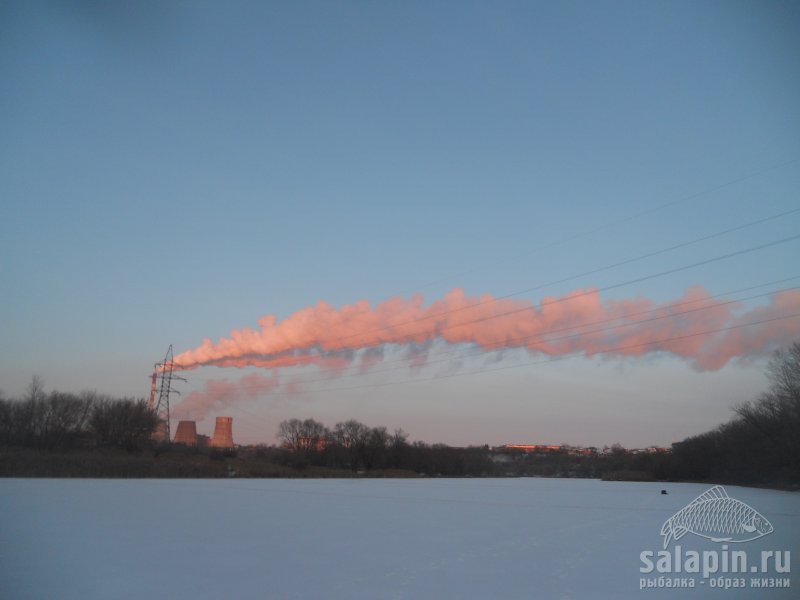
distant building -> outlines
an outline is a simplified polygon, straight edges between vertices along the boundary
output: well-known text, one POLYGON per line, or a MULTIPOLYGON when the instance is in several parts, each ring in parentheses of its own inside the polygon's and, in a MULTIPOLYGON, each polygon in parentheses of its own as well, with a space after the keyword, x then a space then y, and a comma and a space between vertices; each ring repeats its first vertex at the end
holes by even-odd
POLYGON ((595 447, 579 447, 568 445, 536 444, 507 444, 503 446, 493 448, 493 452, 499 452, 509 454, 517 453, 530 454, 544 454, 565 453, 570 455, 591 456, 598 454, 598 449, 595 447))
POLYGON ((522 444, 507 444, 495 449, 495 451, 518 452, 529 454, 530 453, 552 453, 561 451, 563 447, 559 445, 522 444))

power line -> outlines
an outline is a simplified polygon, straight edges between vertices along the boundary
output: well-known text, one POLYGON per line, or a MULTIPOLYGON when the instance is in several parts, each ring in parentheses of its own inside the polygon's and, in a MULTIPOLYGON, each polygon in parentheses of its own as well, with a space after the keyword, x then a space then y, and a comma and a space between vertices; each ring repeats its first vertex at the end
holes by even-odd
MULTIPOLYGON (((752 290, 793 280, 800 279, 799 275, 752 286, 746 287, 717 294, 703 298, 668 305, 670 309, 715 299, 752 290)), ((660 307, 632 313, 628 313, 615 317, 573 326, 568 326, 549 330, 535 335, 549 335, 555 333, 577 329, 584 327, 617 321, 641 315, 653 313, 663 310, 664 307, 660 307)), ((794 287, 772 290, 766 293, 733 300, 715 305, 716 306, 739 302, 789 290, 798 289, 794 287)), ((382 361, 382 364, 390 364, 394 362, 405 362, 409 359, 399 359, 392 361, 382 361)), ((533 336, 524 336, 518 340, 528 339, 533 336)), ((447 354, 455 353, 455 351, 447 354)))
MULTIPOLYGON (((796 157, 747 174, 675 200, 670 201, 606 223, 599 226, 578 232, 558 240, 544 244, 533 249, 517 255, 512 258, 519 258, 532 255, 594 234, 657 212, 692 201, 720 190, 798 162, 800 157, 796 157)), ((451 276, 446 276, 420 286, 416 289, 423 289, 450 279, 472 273, 504 263, 509 259, 505 258, 483 266, 462 271, 451 276)))
MULTIPOLYGON (((366 384, 355 386, 336 388, 329 388, 322 390, 309 390, 309 392, 325 391, 329 392, 346 391, 357 389, 431 382, 443 379, 474 375, 489 372, 539 365, 577 357, 579 353, 553 357, 543 361, 527 362, 521 364, 475 370, 463 373, 456 373, 447 375, 435 376, 431 378, 366 384)), ((788 315, 767 319, 689 334, 681 335, 643 343, 620 346, 593 353, 593 355, 601 355, 639 348, 706 335, 728 331, 765 323, 800 317, 800 312, 788 315)))
MULTIPOLYGON (((467 310, 473 309, 478 306, 495 303, 510 298, 612 269, 639 261, 715 238, 769 221, 800 212, 800 208, 796 208, 707 235, 618 262, 568 277, 516 291, 484 301, 479 300, 476 304, 440 312, 411 321, 393 323, 365 332, 335 337, 336 341, 341 343, 345 340, 408 325, 414 325, 424 321, 467 310)), ((597 291, 605 291, 694 267, 787 242, 796 239, 800 236, 794 236, 780 240, 696 263, 683 267, 611 286, 601 288, 597 291)), ((580 294, 573 297, 581 297, 580 294)))
MULTIPOLYGON (((656 321, 674 318, 688 314, 712 309, 762 297, 775 293, 800 289, 797 286, 751 296, 717 303, 710 305, 640 320, 622 323, 615 325, 541 340, 541 344, 549 344, 558 341, 576 338, 656 321)), ((555 332, 546 331, 514 339, 514 346, 509 346, 504 342, 496 344, 496 347, 482 347, 474 352, 426 361, 425 366, 483 355, 487 353, 499 350, 525 349, 534 352, 538 348, 529 348, 519 343, 527 340, 543 338, 555 332)), ((617 321, 641 314, 646 314, 661 311, 666 308, 671 309, 677 306, 711 300, 713 296, 701 299, 627 315, 566 328, 561 330, 577 329, 599 324, 617 321)), ((359 376, 372 375, 406 369, 409 364, 402 364, 397 366, 384 369, 376 369, 361 373, 350 373, 339 377, 339 379, 359 376)), ((306 380, 302 383, 312 383, 329 381, 321 377, 320 379, 306 380)), ((388 364, 400 362, 405 363, 414 359, 401 359, 397 361, 388 361, 382 364, 388 364)))
MULTIPOLYGON (((674 268, 607 286, 588 291, 578 293, 565 298, 557 298, 550 301, 544 301, 539 304, 539 308, 570 301, 593 294, 615 289, 693 268, 775 246, 784 243, 800 239, 800 234, 778 240, 721 255, 679 267, 674 268)), ((439 328, 440 331, 514 314, 531 310, 534 306, 525 307, 491 315, 477 319, 439 328)), ((430 316, 425 319, 438 317, 449 313, 445 312, 430 316)), ((476 305, 466 308, 472 308, 476 305)))
MULTIPOLYGON (((720 261, 793 241, 800 238, 800 234, 720 255, 692 263, 599 288, 570 295, 571 296, 542 301, 539 305, 539 309, 610 290, 619 288, 720 261)), ((344 346, 344 340, 407 325, 415 325, 421 322, 470 309, 538 289, 544 286, 535 286, 502 297, 494 298, 489 302, 481 302, 449 311, 443 311, 414 320, 388 325, 365 332, 335 337, 336 341, 344 346)), ((647 257, 715 237, 769 220, 800 211, 800 208, 787 211, 700 238, 618 263, 625 264, 647 257)), ((450 325, 443 325, 437 329, 437 333, 459 327, 537 309, 535 304, 450 325)), ((406 337, 412 337, 418 333, 427 333, 421 330, 414 333, 407 333, 406 337)), ((597 272, 619 265, 611 265, 592 271, 597 272)), ((568 278, 560 281, 565 281, 572 278, 568 278)), ((572 277, 584 276, 585 274, 572 277)))
MULTIPOLYGON (((519 364, 475 370, 462 373, 452 373, 448 375, 441 375, 423 379, 411 379, 404 381, 394 381, 375 383, 370 383, 353 386, 322 389, 316 390, 307 390, 308 393, 349 391, 361 389, 385 387, 422 383, 430 383, 444 379, 453 379, 457 377, 467 377, 480 374, 541 365, 579 357, 580 353, 574 353, 561 356, 552 356, 547 359, 519 364)), ((727 331, 800 317, 800 312, 788 315, 722 327, 694 333, 669 337, 642 343, 625 345, 607 349, 596 354, 607 354, 662 344, 727 331)), ((257 419, 267 421, 266 417, 252 413, 232 404, 222 401, 226 406, 245 413, 257 419)))
MULTIPOLYGON (((382 382, 363 384, 353 386, 306 390, 309 393, 350 391, 361 389, 386 387, 422 383, 430 383, 438 380, 469 376, 492 372, 540 365, 579 357, 582 353, 572 353, 559 356, 549 357, 548 359, 498 367, 478 369, 466 372, 441 375, 423 379, 413 379, 401 381, 382 382)), ((777 321, 800 317, 800 312, 787 315, 760 320, 677 336, 673 336, 647 342, 617 346, 593 353, 593 355, 604 355, 676 341, 724 332, 777 321)), ((267 421, 266 417, 261 416, 224 401, 221 402, 231 408, 248 414, 252 417, 267 421)))
MULTIPOLYGON (((441 317, 445 315, 475 308, 480 305, 491 303, 608 270, 705 241, 766 222, 800 212, 800 208, 789 210, 684 242, 558 280, 520 290, 471 305, 422 317, 413 321, 389 324, 374 330, 333 338, 344 346, 344 340, 410 324, 417 324, 422 321, 441 317)), ((746 175, 681 199, 663 204, 596 228, 591 231, 599 231, 612 225, 624 222, 698 197, 796 162, 800 159, 799 157, 746 175)), ((597 292, 609 290, 699 266, 741 254, 758 250, 796 239, 798 235, 790 238, 728 254, 637 279, 598 289, 597 292)), ((539 306, 544 306, 581 297, 593 291, 549 302, 544 302, 539 306)), ((496 318, 520 311, 511 311, 458 325, 469 324, 490 318, 496 318)), ((562 241, 579 237, 582 233, 562 241)))
MULTIPOLYGON (((780 284, 799 279, 799 275, 754 285, 705 297, 641 311, 627 313, 613 317, 570 326, 548 329, 529 336, 524 336, 514 339, 518 342, 533 338, 552 335, 558 333, 619 321, 643 315, 657 313, 665 309, 673 310, 678 308, 746 292, 765 287, 780 284)), ((772 290, 764 293, 729 300, 708 306, 677 313, 673 313, 652 319, 620 324, 615 327, 629 326, 659 319, 668 318, 702 310, 728 305, 774 294, 797 289, 797 286, 772 290)), ((451 356, 455 359, 468 358, 505 348, 500 347, 488 349, 483 348, 479 351, 464 355, 460 349, 455 349, 438 353, 438 356, 451 356)), ((339 379, 357 376, 366 376, 398 369, 390 369, 373 369, 363 372, 342 375, 339 379)), ((401 368, 406 368, 414 357, 381 361, 382 366, 401 363, 401 368)), ((303 379, 303 383, 327 382, 329 378, 310 379, 303 379)), ((434 361, 427 361, 425 366, 446 361, 438 359, 434 361)), ((551 342, 564 338, 560 337, 545 340, 551 342)), ((577 337, 582 333, 577 333, 571 336, 562 337, 577 337)))
MULTIPOLYGON (((545 307, 575 300, 580 298, 610 290, 619 288, 713 263, 772 247, 800 239, 800 234, 791 236, 713 257, 699 261, 602 287, 573 294, 567 297, 557 298, 540 302, 538 306, 539 311, 545 307)), ((523 312, 535 311, 537 306, 533 304, 518 308, 485 316, 470 320, 448 325, 443 325, 437 328, 437 333, 455 328, 482 322, 523 312)), ((335 338, 341 343, 345 339, 382 331, 408 324, 414 325, 427 320, 438 318, 457 311, 472 309, 480 305, 475 304, 450 311, 444 311, 415 320, 399 324, 389 325, 366 332, 335 338)), ((421 330, 416 332, 406 333, 404 337, 409 339, 418 334, 423 334, 427 331, 421 330)), ((205 365, 213 365, 214 361, 210 361, 205 365)))
MULTIPOLYGON (((579 233, 555 241, 518 256, 525 256, 575 240, 636 219, 689 201, 782 167, 797 162, 800 158, 793 159, 749 174, 677 200, 665 203, 579 233)), ((491 302, 495 302, 540 289, 545 287, 562 283, 628 264, 708 240, 798 212, 800 209, 793 209, 705 236, 612 264, 548 283, 521 290, 492 299, 491 302)), ((613 289, 708 264, 718 261, 756 251, 798 239, 800 235, 797 235, 722 255, 698 262, 612 285, 589 292, 540 304, 540 308, 544 306, 569 300, 597 292, 613 289)), ((716 330, 650 342, 646 345, 666 342, 733 329, 786 318, 791 318, 798 315, 789 315, 791 316, 749 323, 716 330)), ((378 330, 389 329, 407 324, 415 324, 423 320, 434 318, 439 318, 447 314, 469 309, 485 302, 480 302, 476 305, 442 312, 414 321, 391 324, 378 330)), ((518 368, 527 365, 523 364, 474 371, 466 373, 435 377, 427 381, 474 374, 491 371, 502 370, 509 368, 518 368)), ((497 318, 529 309, 521 309, 489 316, 459 324, 452 327, 484 321, 493 318, 497 318)), ((418 380, 378 384, 371 384, 347 388, 334 388, 330 391, 342 389, 355 389, 359 387, 371 387, 388 385, 421 382, 418 380)), ((252 417, 263 418, 257 415, 225 401, 221 399, 222 403, 231 408, 250 415, 252 417)), ((572 335, 546 340, 551 342, 568 337, 576 337, 610 329, 606 328, 595 331, 578 333, 572 335)), ((548 360, 528 364, 534 365, 547 363, 574 357, 573 355, 554 357, 548 360)), ((627 318, 641 313, 634 314, 589 324, 585 324, 580 327, 627 318)), ((610 349, 600 354, 629 349, 636 346, 629 346, 610 349)), ((632 323, 622 324, 616 327, 631 326, 656 319, 647 319, 632 323)), ((705 310, 712 307, 702 307, 691 311, 687 311, 669 316, 676 316, 699 310, 705 310)), ((395 369, 385 369, 368 373, 370 374, 383 372, 395 369)), ((459 274, 473 272, 479 269, 471 269, 459 274)), ((736 301, 729 301, 715 306, 729 304, 736 301)), ((549 335, 559 330, 554 330, 542 335, 549 335)), ((570 327, 561 330, 578 329, 578 327, 570 327)), ((421 287, 425 287, 439 282, 432 282, 421 287)), ((739 290, 739 292, 749 290, 753 287, 739 290)), ((711 296, 705 300, 712 299, 719 296, 711 296)), ((673 306, 679 306, 689 302, 673 306)), ((339 339, 346 339, 351 336, 339 339)), ((738 301, 749 299, 745 298, 738 301)), ((750 296, 754 298, 759 296, 750 296)))

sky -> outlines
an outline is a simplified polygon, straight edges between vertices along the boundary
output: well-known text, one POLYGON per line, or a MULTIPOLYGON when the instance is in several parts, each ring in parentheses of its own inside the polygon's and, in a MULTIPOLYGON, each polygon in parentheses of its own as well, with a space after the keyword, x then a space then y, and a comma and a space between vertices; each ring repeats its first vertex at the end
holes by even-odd
POLYGON ((171 343, 187 380, 172 399, 173 415, 197 418, 200 433, 211 433, 215 415, 233 416, 236 442, 273 442, 280 420, 312 417, 330 426, 347 419, 406 430, 412 439, 453 444, 541 443, 667 445, 730 419, 733 407, 765 391, 764 368, 772 350, 800 338, 799 281, 800 209, 800 6, 792 2, 175 2, 3 2, 0 13, 0 387, 5 397, 20 397, 34 374, 50 389, 146 397, 150 374, 171 343), (608 320, 661 309, 658 334, 647 325, 593 334, 565 328, 608 320), (473 332, 422 313, 442 302, 445 320, 478 314, 473 332), (716 304, 712 311, 668 317, 669 310, 687 310, 687 299, 716 304), (216 362, 189 361, 206 341, 216 362), (276 367, 275 360, 301 356, 318 362, 276 367), (504 302, 514 302, 515 317, 489 314, 504 302), (425 329, 387 337, 399 323, 425 329), (541 335, 562 338, 543 351, 541 335), (453 308, 459 293, 472 308, 453 308))

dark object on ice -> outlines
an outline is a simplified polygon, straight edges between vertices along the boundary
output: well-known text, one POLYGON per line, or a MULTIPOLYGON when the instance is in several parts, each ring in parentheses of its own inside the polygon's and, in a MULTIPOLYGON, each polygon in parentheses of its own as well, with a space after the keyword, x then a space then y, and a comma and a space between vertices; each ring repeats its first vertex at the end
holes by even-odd
POLYGON ((664 489, 661 490, 661 495, 666 495, 669 493, 664 489))

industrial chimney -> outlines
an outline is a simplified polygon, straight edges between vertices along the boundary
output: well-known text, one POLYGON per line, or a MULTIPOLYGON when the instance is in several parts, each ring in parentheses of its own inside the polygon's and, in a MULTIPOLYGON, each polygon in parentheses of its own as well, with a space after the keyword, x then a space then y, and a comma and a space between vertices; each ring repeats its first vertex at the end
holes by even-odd
POLYGON ((198 442, 197 436, 196 425, 196 421, 179 421, 177 429, 172 443, 180 444, 184 444, 188 446, 197 446, 198 442))
POLYGON ((210 447, 223 448, 233 448, 232 425, 232 417, 220 416, 222 417, 216 417, 216 423, 214 433, 209 445, 210 447))

